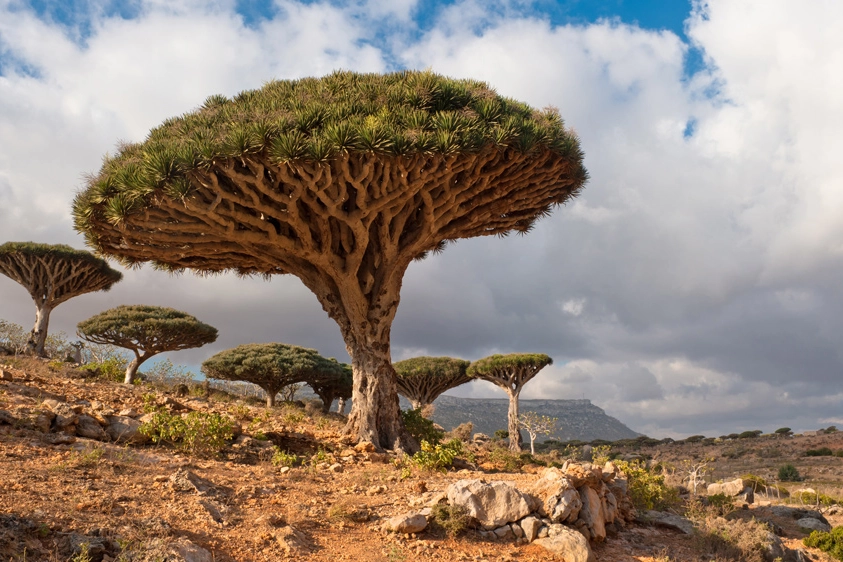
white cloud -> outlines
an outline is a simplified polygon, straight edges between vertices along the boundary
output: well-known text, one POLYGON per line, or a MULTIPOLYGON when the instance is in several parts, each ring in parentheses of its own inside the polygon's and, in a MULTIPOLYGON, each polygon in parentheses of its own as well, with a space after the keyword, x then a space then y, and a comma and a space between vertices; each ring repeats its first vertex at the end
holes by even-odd
MULTIPOLYGON (((0 1, 0 55, 3 59, 0 92, 0 238, 83 244, 71 230, 69 209, 74 189, 119 139, 139 140, 161 120, 194 108, 212 93, 234 94, 272 79, 324 74, 336 68, 383 72, 396 60, 409 67, 487 80, 501 93, 539 106, 554 105, 581 137, 592 179, 581 197, 539 224, 530 236, 466 241, 409 268, 392 337, 396 359, 422 352, 475 358, 492 352, 541 351, 557 360, 525 389, 525 396, 588 397, 639 431, 656 434, 725 433, 784 416, 779 424, 810 429, 840 409, 843 319, 843 193, 838 160, 843 148, 843 109, 838 102, 843 85, 843 39, 835 31, 843 22, 843 5, 819 0, 806 2, 710 0, 688 20, 687 34, 704 53, 709 67, 690 79, 682 74, 689 46, 669 31, 654 32, 614 22, 558 27, 528 14, 524 3, 461 1, 444 7, 432 31, 416 41, 415 0, 354 2, 343 6, 278 0, 278 16, 246 28, 230 2, 142 3, 136 18, 105 17, 96 4, 89 34, 83 42, 67 27, 38 19, 30 10, 0 1), (683 136, 690 120, 695 123, 692 137, 683 136)), ((111 293, 77 298, 57 309, 53 326, 70 331, 81 318, 125 301, 177 306, 221 324, 219 348, 249 341, 290 340, 340 357, 344 348, 335 326, 296 279, 275 279, 270 284, 224 277, 209 280, 133 271, 111 293)), ((29 325, 32 312, 22 289, 0 278, 1 316, 29 325)), ((494 387, 475 383, 464 391, 497 396, 494 387)), ((186 354, 194 362, 210 349, 186 354)))

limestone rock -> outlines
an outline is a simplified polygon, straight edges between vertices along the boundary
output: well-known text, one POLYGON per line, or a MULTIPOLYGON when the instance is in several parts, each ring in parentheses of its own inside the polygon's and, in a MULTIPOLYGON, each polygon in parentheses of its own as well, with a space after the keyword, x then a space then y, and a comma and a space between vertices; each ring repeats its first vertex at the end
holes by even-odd
POLYGON ((186 538, 180 537, 168 545, 168 549, 174 558, 168 558, 168 560, 174 560, 174 562, 214 562, 214 557, 211 552, 193 543, 186 538))
POLYGON ((293 556, 299 559, 309 553, 311 549, 305 535, 288 524, 277 531, 274 535, 275 539, 288 556, 293 556))
POLYGON ((805 517, 797 520, 796 523, 802 529, 809 532, 814 530, 818 531, 827 532, 831 531, 831 525, 813 517, 805 517))
POLYGON ((562 558, 567 562, 596 562, 596 558, 592 551, 588 542, 582 534, 574 530, 556 523, 553 527, 553 533, 546 538, 539 538, 533 542, 539 545, 562 558))
POLYGON ((514 538, 514 534, 512 529, 510 525, 505 525, 494 529, 493 533, 495 537, 500 540, 508 540, 514 538))
POLYGON ((606 539, 605 516, 602 510, 602 503, 596 491, 588 485, 577 488, 582 502, 582 508, 580 511, 579 519, 585 523, 590 533, 590 538, 598 543, 606 539))
POLYGON ((168 478, 174 490, 186 492, 195 492, 201 495, 213 494, 215 488, 213 483, 196 475, 192 472, 183 469, 179 469, 168 478))
POLYGON ((76 430, 76 434, 82 437, 103 441, 109 437, 98 422, 93 417, 82 414, 78 418, 78 424, 76 430))
POLYGON ((423 515, 419 513, 412 513, 410 514, 398 515, 389 519, 386 524, 386 529, 400 533, 416 533, 420 532, 426 528, 428 523, 427 518, 423 515))
POLYGON ((514 536, 519 539, 524 537, 525 533, 522 527, 517 523, 512 523, 511 522, 510 527, 514 536))
POLYGON ((774 515, 779 517, 795 519, 811 518, 816 519, 826 524, 830 523, 822 514, 817 511, 809 509, 782 505, 776 505, 771 507, 770 508, 770 512, 774 515))
POLYGON ((362 453, 368 453, 375 452, 376 449, 373 443, 366 441, 362 441, 354 447, 355 451, 362 453))
POLYGON ((575 488, 579 488, 583 486, 588 486, 598 490, 602 481, 602 469, 593 465, 571 464, 565 468, 565 475, 571 482, 575 488))
POLYGON ((578 517, 582 504, 579 494, 571 481, 558 468, 550 468, 545 470, 541 478, 528 489, 528 493, 537 500, 532 507, 541 515, 556 523, 568 521, 573 522, 578 517))
POLYGON ((33 424, 37 430, 45 433, 49 432, 51 427, 52 427, 52 423, 56 416, 52 411, 47 410, 43 410, 38 412, 35 417, 33 424))
POLYGON ((690 536, 694 531, 694 527, 690 520, 677 515, 659 511, 649 510, 642 514, 645 520, 649 521, 655 525, 661 527, 679 531, 690 536))
POLYGON ((505 482, 499 481, 487 483, 477 479, 464 479, 451 484, 447 489, 448 500, 451 505, 459 505, 465 508, 469 516, 475 519, 487 530, 495 529, 505 524, 519 520, 530 513, 531 509, 526 496, 513 486, 505 482))
POLYGON ((141 425, 141 422, 132 418, 118 415, 119 416, 107 416, 106 418, 109 424, 105 429, 106 434, 115 442, 126 443, 144 443, 149 441, 149 438, 138 431, 141 425))
POLYGON ((737 496, 744 492, 745 489, 742 478, 738 478, 734 480, 726 482, 709 484, 707 488, 707 495, 723 494, 730 497, 737 496))
POLYGON ((537 538, 542 525, 541 520, 534 516, 529 516, 520 521, 520 525, 523 530, 526 539, 531 542, 537 538))

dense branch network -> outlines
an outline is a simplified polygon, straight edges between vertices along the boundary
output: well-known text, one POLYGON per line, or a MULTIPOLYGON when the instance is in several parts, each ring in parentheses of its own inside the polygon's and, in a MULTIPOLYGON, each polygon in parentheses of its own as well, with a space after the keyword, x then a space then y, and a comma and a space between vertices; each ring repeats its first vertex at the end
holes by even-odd
POLYGON ((398 392, 410 400, 413 408, 418 409, 434 402, 438 396, 448 390, 469 382, 472 378, 465 374, 470 362, 465 360, 446 357, 417 357, 394 363, 397 376, 398 392))
POLYGON ((74 297, 85 293, 109 289, 115 283, 122 279, 122 273, 109 267, 105 261, 86 251, 81 251, 65 245, 53 245, 28 242, 20 243, 10 242, 0 245, 0 272, 25 287, 30 294, 36 306, 36 321, 28 343, 30 351, 37 354, 43 354, 47 333, 50 312, 60 304, 74 297))

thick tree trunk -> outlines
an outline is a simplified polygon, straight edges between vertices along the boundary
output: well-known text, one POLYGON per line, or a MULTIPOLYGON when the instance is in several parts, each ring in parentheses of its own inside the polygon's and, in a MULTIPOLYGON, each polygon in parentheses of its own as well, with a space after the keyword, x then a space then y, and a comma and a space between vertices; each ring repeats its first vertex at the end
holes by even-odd
POLYGON ((135 359, 132 360, 127 367, 124 379, 124 384, 133 384, 135 379, 136 374, 141 364, 153 355, 145 355, 134 349, 135 359))
POLYGON ((266 396, 266 407, 271 408, 275 406, 275 400, 278 390, 276 389, 264 389, 266 396))
POLYGON ((388 345, 384 346, 349 346, 354 377, 351 411, 345 433, 356 439, 373 443, 378 450, 388 449, 414 452, 418 449, 418 445, 405 429, 401 420, 397 390, 396 375, 391 363, 388 345))
POLYGON ((46 356, 44 351, 46 340, 48 333, 49 317, 52 310, 51 306, 44 305, 36 308, 36 316, 35 323, 27 343, 27 353, 41 357, 46 356))
POLYGON ((510 451, 520 453, 522 452, 522 439, 520 431, 518 416, 519 415, 518 392, 513 391, 509 391, 508 425, 509 439, 509 445, 510 451))
POLYGON ((344 413, 345 408, 346 404, 346 399, 342 397, 338 399, 338 410, 337 410, 340 415, 343 415, 344 413))
POLYGON ((334 393, 329 391, 324 391, 320 393, 317 393, 319 397, 322 402, 322 413, 327 414, 329 411, 334 399, 334 393))

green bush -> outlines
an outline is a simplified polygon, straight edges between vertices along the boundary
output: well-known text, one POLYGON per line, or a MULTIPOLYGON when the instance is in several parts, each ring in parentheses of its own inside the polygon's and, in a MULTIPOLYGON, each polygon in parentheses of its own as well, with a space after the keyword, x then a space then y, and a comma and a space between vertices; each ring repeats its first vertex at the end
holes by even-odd
POLYGON ((421 450, 414 454, 410 459, 411 464, 422 470, 435 471, 445 471, 452 466, 453 461, 456 457, 464 452, 462 442, 456 438, 444 444, 432 444, 425 440, 421 440, 421 450))
POLYGON ((796 467, 791 464, 786 464, 779 467, 778 472, 778 480, 785 482, 797 482, 802 480, 802 478, 798 471, 796 467))
POLYGON ((838 560, 843 561, 843 527, 837 527, 828 532, 814 531, 802 541, 806 546, 820 549, 822 551, 827 553, 838 560))
POLYGON ((804 456, 814 457, 823 456, 833 456, 833 451, 827 447, 823 447, 818 449, 810 449, 806 451, 804 456))
POLYGON ((89 363, 82 366, 81 369, 92 373, 96 378, 106 380, 113 382, 123 382, 125 378, 125 373, 128 362, 125 357, 118 355, 112 355, 99 362, 89 363))
POLYGON ((524 466, 525 462, 521 455, 514 453, 507 448, 503 447, 496 447, 489 452, 488 457, 489 461, 507 472, 514 472, 519 470, 524 466))
POLYGON ((493 435, 494 440, 501 440, 508 439, 510 433, 506 430, 496 430, 493 435))
POLYGON ((433 506, 431 514, 433 526, 442 528, 449 537, 454 538, 463 533, 468 527, 471 522, 467 509, 463 506, 459 505, 450 505, 438 504, 433 506))
POLYGON ((724 515, 734 510, 734 498, 722 493, 707 496, 708 505, 715 509, 719 515, 724 515))
POLYGON ((405 410, 401 412, 402 419, 406 429, 419 443, 424 441, 429 444, 436 445, 440 443, 444 435, 442 431, 437 429, 433 421, 424 417, 421 412, 421 408, 405 410))
POLYGON ((215 413, 191 412, 183 417, 179 415, 172 414, 163 409, 159 409, 154 412, 151 420, 141 425, 139 431, 150 438, 155 443, 166 443, 186 452, 200 456, 212 455, 219 452, 233 436, 233 421, 229 418, 215 413))
POLYGON ((300 463, 300 458, 296 455, 282 450, 276 446, 271 460, 272 464, 277 467, 292 467, 300 463))
POLYGON ((664 475, 655 474, 642 463, 616 460, 615 464, 627 477, 630 496, 636 508, 640 510, 663 510, 677 505, 681 502, 677 489, 667 486, 664 481, 664 475))

